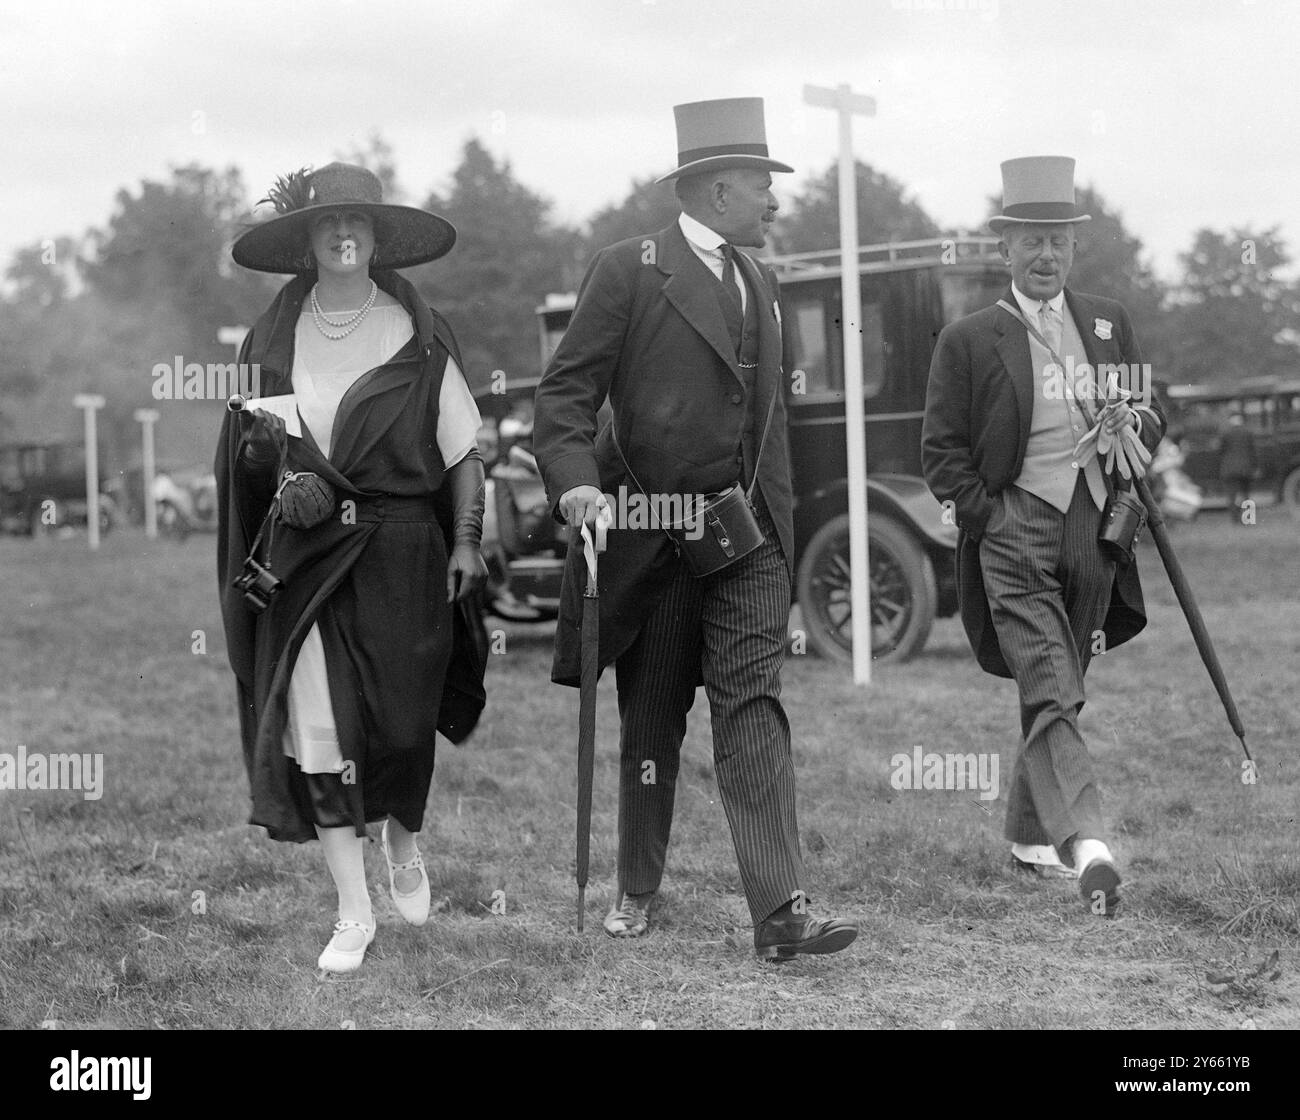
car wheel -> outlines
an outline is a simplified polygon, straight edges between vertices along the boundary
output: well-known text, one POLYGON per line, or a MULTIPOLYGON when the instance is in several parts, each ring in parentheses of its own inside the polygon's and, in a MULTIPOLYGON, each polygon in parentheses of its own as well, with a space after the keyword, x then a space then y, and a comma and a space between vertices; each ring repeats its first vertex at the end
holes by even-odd
MULTIPOLYGON (((922 649, 935 617, 937 594, 933 565, 913 536, 894 519, 880 514, 869 520, 869 551, 872 660, 905 661, 922 649)), ((852 619, 848 514, 842 514, 829 521, 813 536, 804 552, 797 575, 797 596, 810 645, 821 656, 848 663, 852 661, 852 619)))
POLYGON ((1292 515, 1300 517, 1300 465, 1290 471, 1285 478, 1280 489, 1281 502, 1292 515))

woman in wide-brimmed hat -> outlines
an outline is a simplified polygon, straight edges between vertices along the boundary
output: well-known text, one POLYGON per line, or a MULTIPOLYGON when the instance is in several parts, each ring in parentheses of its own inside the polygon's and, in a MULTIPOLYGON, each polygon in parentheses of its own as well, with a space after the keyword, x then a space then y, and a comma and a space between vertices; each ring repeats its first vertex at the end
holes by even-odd
POLYGON ((438 259, 452 247, 456 233, 446 220, 421 210, 383 203, 379 180, 365 168, 337 163, 280 180, 270 199, 278 212, 239 237, 232 250, 236 263, 263 272, 295 273, 247 336, 239 360, 260 366, 262 397, 226 417, 216 461, 220 508, 218 568, 229 657, 236 675, 243 747, 252 793, 251 822, 266 827, 272 839, 301 842, 318 837, 338 892, 338 923, 318 965, 329 972, 359 968, 376 929, 365 879, 363 849, 367 823, 382 821, 391 896, 405 921, 423 925, 429 911, 429 881, 416 846, 434 766, 435 730, 458 742, 472 730, 483 704, 484 642, 472 598, 487 572, 478 551, 483 511, 483 471, 475 443, 479 420, 451 330, 395 269, 438 259))

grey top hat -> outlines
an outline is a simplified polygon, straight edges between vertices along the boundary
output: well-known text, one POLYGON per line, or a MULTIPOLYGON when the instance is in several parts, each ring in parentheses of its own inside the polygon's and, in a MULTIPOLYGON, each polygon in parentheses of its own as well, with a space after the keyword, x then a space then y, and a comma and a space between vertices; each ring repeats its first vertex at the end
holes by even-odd
POLYGON ((758 97, 743 97, 685 103, 674 107, 678 144, 678 167, 655 181, 659 184, 682 176, 730 168, 750 168, 792 173, 793 167, 769 158, 766 140, 763 99, 758 97))
POLYGON ((1075 159, 1063 156, 1032 156, 1006 160, 1001 165, 1003 184, 1003 212, 988 219, 988 227, 996 233, 1007 224, 1019 223, 1042 224, 1065 224, 1089 221, 1091 216, 1080 213, 1075 201, 1074 180, 1075 159))
POLYGON ((374 224, 377 244, 382 247, 382 268, 405 268, 439 258, 453 248, 457 230, 446 219, 421 209, 382 203, 382 187, 378 177, 364 167, 335 162, 313 171, 305 169, 280 179, 266 200, 274 204, 277 215, 245 231, 232 246, 232 258, 244 268, 273 273, 314 272, 316 265, 307 248, 308 229, 313 218, 323 211, 344 207, 366 213, 374 224))

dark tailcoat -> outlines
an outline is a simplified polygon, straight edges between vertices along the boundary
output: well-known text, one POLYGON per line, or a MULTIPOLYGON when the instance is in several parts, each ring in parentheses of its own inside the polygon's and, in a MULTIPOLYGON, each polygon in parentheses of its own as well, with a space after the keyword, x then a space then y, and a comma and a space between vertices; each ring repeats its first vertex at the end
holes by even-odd
MULTIPOLYGON (((304 841, 316 837, 312 823, 290 792, 290 765, 282 749, 289 683, 298 651, 313 622, 320 622, 342 752, 364 782, 364 767, 385 754, 432 748, 435 728, 457 743, 471 732, 484 705, 485 638, 478 613, 460 603, 449 611, 445 603, 446 556, 451 546, 451 510, 436 438, 439 392, 448 354, 460 356, 447 323, 422 303, 411 284, 395 273, 379 272, 374 279, 410 312, 416 333, 399 355, 365 374, 346 392, 336 414, 329 458, 325 458, 307 428, 302 438, 289 437, 285 459, 267 471, 254 472, 245 464, 241 428, 227 414, 215 459, 219 512, 217 568, 228 656, 236 677, 243 749, 252 795, 251 823, 265 826, 274 839, 304 841), (232 585, 269 506, 276 474, 284 469, 316 472, 334 487, 339 505, 334 515, 308 531, 275 526, 270 565, 286 586, 261 615, 250 612, 232 585), (382 520, 382 499, 390 495, 400 499, 433 498, 438 521, 382 520), (344 501, 380 511, 379 516, 344 516, 344 501)), ((310 284, 301 276, 287 283, 244 341, 239 361, 260 366, 262 396, 290 394, 295 326, 310 284)))
MULTIPOLYGON (((793 556, 792 497, 784 395, 782 389, 783 352, 776 275, 741 252, 735 254, 757 308, 760 348, 753 401, 746 407, 745 385, 718 297, 719 281, 694 253, 676 222, 657 235, 626 240, 598 252, 585 276, 571 321, 535 394, 534 446, 552 506, 572 487, 588 484, 616 497, 620 485, 637 490, 620 458, 609 423, 596 432, 596 413, 608 394, 620 449, 645 492, 667 494, 711 493, 727 488, 741 476, 741 436, 748 433, 756 447, 773 397, 776 406, 759 466, 758 486, 770 511, 789 567, 793 556)), ((678 570, 673 544, 661 529, 611 531, 608 550, 600 559, 600 666, 608 666, 628 648, 678 570)), ((580 666, 580 629, 585 568, 581 548, 569 548, 552 675, 556 682, 577 686, 580 666)))
MULTIPOLYGON (((948 325, 941 333, 931 362, 922 440, 923 467, 928 485, 939 500, 954 502, 959 533, 956 560, 961 619, 980 666, 993 675, 1011 677, 994 629, 980 569, 978 540, 996 505, 992 498, 1020 476, 1030 432, 1036 383, 1026 328, 996 304, 948 325)), ((1066 289, 1066 301, 1094 370, 1102 363, 1140 365, 1141 352, 1125 309, 1115 301, 1066 289), (1097 320, 1111 323, 1109 339, 1099 337, 1097 320)), ((1137 566, 1117 567, 1104 629, 1108 649, 1140 633, 1147 622, 1137 566)), ((1151 450, 1159 443, 1166 425, 1153 394, 1149 403, 1156 415, 1142 413, 1141 441, 1151 450)), ((1004 299, 1016 307, 1013 293, 1008 287, 1004 299)), ((1107 491, 1114 492, 1114 481, 1106 476, 1107 491)))

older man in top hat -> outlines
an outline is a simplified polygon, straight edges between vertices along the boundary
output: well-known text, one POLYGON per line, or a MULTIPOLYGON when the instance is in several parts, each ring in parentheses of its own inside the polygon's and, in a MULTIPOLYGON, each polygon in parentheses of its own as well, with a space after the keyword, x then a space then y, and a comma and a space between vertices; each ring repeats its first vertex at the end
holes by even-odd
POLYGON ((1075 206, 1072 158, 1028 157, 1002 163, 1004 212, 989 220, 1012 276, 1011 287, 999 303, 948 325, 940 335, 932 360, 923 433, 923 466, 929 486, 939 499, 954 506, 958 525, 958 582, 962 619, 980 665, 991 674, 1015 677, 1019 690, 1023 741, 1010 790, 1005 833, 1017 864, 1046 876, 1076 877, 1092 912, 1111 916, 1118 906, 1120 878, 1106 843, 1093 767, 1077 725, 1089 658, 1132 637, 1146 624, 1136 563, 1117 565, 1097 541, 1104 512, 1117 486, 1112 467, 1138 471, 1163 434, 1164 421, 1142 377, 1141 353, 1126 311, 1115 301, 1066 288, 1075 248, 1075 226, 1090 219, 1075 206), (1126 371, 1144 393, 1127 401, 1098 372, 1126 371), (1105 465, 1096 453, 1097 445, 1113 447, 1105 465))
MULTIPOLYGON (((734 98, 676 106, 680 165, 658 181, 673 181, 683 214, 666 230, 614 244, 596 254, 583 281, 574 314, 536 393, 534 446, 556 514, 572 526, 593 522, 619 487, 661 497, 719 493, 736 483, 752 488, 757 547, 711 575, 696 577, 663 527, 612 529, 601 567, 600 666, 614 663, 621 721, 618 898, 604 925, 611 936, 636 937, 647 931, 669 841, 680 749, 698 684, 703 682, 710 705, 717 782, 731 830, 760 959, 843 950, 857 935, 854 924, 809 915, 797 828, 790 730, 778 693, 791 598, 792 494, 783 398, 783 351, 775 276, 736 246, 761 248, 777 208, 769 173, 793 169, 768 157, 761 98, 734 98), (597 433, 597 411, 608 396, 613 419, 597 433)), ((574 547, 566 574, 552 679, 570 685, 578 683, 582 557, 574 547)))

